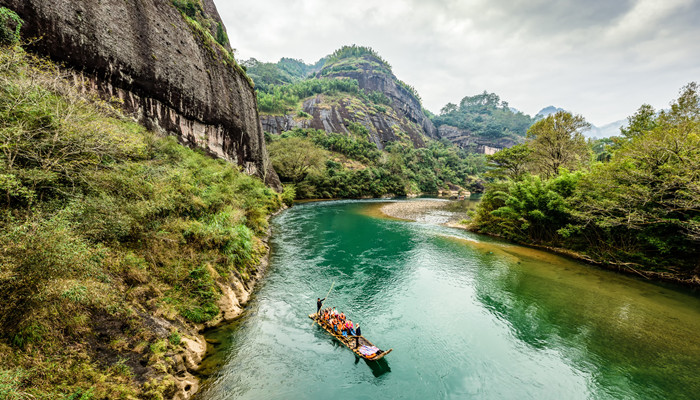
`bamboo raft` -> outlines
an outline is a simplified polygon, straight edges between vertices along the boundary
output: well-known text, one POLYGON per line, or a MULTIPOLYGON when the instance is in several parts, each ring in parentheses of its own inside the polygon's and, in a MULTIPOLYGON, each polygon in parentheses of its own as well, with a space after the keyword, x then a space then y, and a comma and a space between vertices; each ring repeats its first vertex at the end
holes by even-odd
MULTIPOLYGON (((313 320, 321 327, 356 354, 358 356, 366 360, 373 361, 380 360, 394 350, 392 348, 386 351, 379 350, 378 352, 371 356, 366 356, 359 352, 359 349, 355 347, 356 340, 356 336, 343 336, 342 334, 338 334, 324 324, 317 318, 317 314, 309 314, 309 318, 313 320)), ((359 347, 364 345, 369 346, 375 346, 363 336, 359 336, 359 347)))

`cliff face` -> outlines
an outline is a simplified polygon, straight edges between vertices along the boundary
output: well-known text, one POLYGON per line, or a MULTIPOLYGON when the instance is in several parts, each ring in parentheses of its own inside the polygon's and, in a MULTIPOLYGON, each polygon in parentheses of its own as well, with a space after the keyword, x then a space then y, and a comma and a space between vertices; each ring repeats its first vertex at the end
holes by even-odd
MULTIPOLYGON (((279 180, 269 161, 258 115, 255 93, 249 80, 223 47, 216 43, 208 32, 185 18, 170 0, 0 0, 0 4, 16 11, 25 22, 22 32, 23 37, 41 37, 30 48, 75 70, 77 81, 107 97, 120 99, 127 110, 152 129, 177 136, 186 144, 201 147, 211 154, 242 166, 249 173, 261 177, 269 185, 280 188, 279 180)), ((212 0, 202 0, 203 15, 216 23, 222 23, 212 0)))
POLYGON ((473 134, 469 131, 448 125, 441 125, 438 129, 438 134, 441 139, 446 139, 458 146, 466 150, 477 153, 485 154, 489 155, 505 148, 508 148, 524 141, 517 141, 509 137, 505 137, 494 139, 485 138, 482 136, 473 134))
POLYGON ((389 106, 383 111, 378 111, 371 105, 366 104, 359 99, 351 95, 341 97, 320 95, 304 100, 302 110, 309 114, 309 118, 299 117, 295 115, 285 115, 281 116, 269 115, 260 115, 264 131, 278 134, 296 128, 309 128, 323 130, 327 132, 348 133, 353 129, 352 124, 359 124, 367 130, 370 141, 374 142, 380 150, 389 142, 408 139, 417 147, 423 147, 425 143, 420 126, 408 120, 389 106))
POLYGON ((383 67, 381 60, 367 55, 354 60, 328 64, 317 74, 317 78, 349 78, 357 80, 360 88, 366 93, 379 92, 388 98, 388 103, 378 108, 364 102, 359 98, 349 95, 343 97, 319 95, 304 101, 302 110, 310 115, 310 118, 301 118, 295 115, 276 116, 272 115, 261 115, 264 130, 273 133, 279 133, 296 128, 308 128, 321 129, 328 132, 347 133, 351 123, 360 124, 368 130, 370 138, 381 150, 387 142, 408 139, 417 147, 425 146, 424 137, 437 138, 438 132, 434 125, 424 114, 419 100, 398 83, 398 79, 388 69, 383 67))
POLYGON ((323 70, 318 73, 318 76, 329 77, 345 77, 357 80, 360 88, 369 91, 375 91, 383 93, 390 99, 391 105, 401 116, 418 125, 422 131, 421 133, 433 138, 437 138, 437 131, 434 125, 424 114, 419 100, 406 89, 398 84, 398 80, 391 72, 376 68, 376 65, 382 61, 369 56, 364 56, 364 60, 356 64, 356 70, 344 70, 342 67, 335 70, 332 64, 326 66, 323 70))

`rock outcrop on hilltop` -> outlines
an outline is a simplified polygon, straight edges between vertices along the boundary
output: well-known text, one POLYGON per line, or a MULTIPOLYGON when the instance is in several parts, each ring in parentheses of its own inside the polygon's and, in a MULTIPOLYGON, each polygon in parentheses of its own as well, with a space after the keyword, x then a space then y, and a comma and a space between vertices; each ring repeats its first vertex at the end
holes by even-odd
POLYGON ((154 130, 178 136, 183 143, 203 148, 211 154, 242 166, 249 173, 261 177, 269 185, 280 188, 279 180, 268 159, 262 128, 259 119, 255 94, 251 82, 233 59, 228 50, 213 39, 221 20, 212 0, 203 0, 199 12, 216 26, 203 28, 189 20, 168 0, 0 0, 0 4, 17 12, 25 22, 22 32, 24 38, 39 37, 29 48, 76 71, 76 82, 97 91, 104 97, 122 101, 125 110, 132 113, 142 122, 154 130))
POLYGON ((409 139, 417 148, 425 145, 425 137, 438 138, 437 129, 423 111, 419 100, 407 89, 400 84, 398 80, 382 61, 370 54, 354 59, 328 63, 317 75, 317 78, 348 78, 357 80, 360 89, 366 93, 377 92, 382 93, 389 100, 387 105, 376 107, 351 95, 339 99, 335 96, 318 95, 304 101, 301 108, 310 117, 301 117, 295 114, 285 115, 261 115, 262 124, 265 131, 278 134, 296 128, 310 128, 324 130, 328 132, 347 133, 351 130, 351 124, 359 124, 366 128, 370 139, 381 149, 389 142, 409 139))
POLYGON ((509 148, 517 144, 524 142, 524 138, 519 141, 512 137, 508 136, 494 139, 490 139, 459 128, 448 125, 441 125, 438 129, 439 138, 448 140, 461 148, 471 152, 490 155, 505 148, 509 148))
POLYGON ((391 105, 401 116, 406 118, 411 122, 418 125, 421 129, 422 133, 432 138, 437 138, 437 130, 428 117, 424 113, 420 101, 408 90, 404 87, 400 85, 398 80, 391 72, 380 69, 378 71, 375 66, 382 61, 370 55, 365 55, 361 62, 357 62, 355 70, 345 70, 335 71, 332 64, 325 67, 318 73, 318 76, 331 77, 345 77, 357 80, 361 89, 368 91, 376 91, 384 94, 391 100, 391 105))

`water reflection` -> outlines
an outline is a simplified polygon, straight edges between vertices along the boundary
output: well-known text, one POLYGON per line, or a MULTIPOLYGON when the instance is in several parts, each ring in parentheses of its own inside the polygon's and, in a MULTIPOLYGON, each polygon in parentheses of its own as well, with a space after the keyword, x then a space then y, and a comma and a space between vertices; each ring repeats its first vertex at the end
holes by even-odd
MULTIPOLYGON (((378 378, 387 373, 391 372, 391 368, 390 368, 387 360, 383 358, 377 361, 371 361, 362 359, 365 363, 371 370, 374 377, 378 378)), ((356 356, 356 365, 361 358, 356 356)))
POLYGON ((648 284, 636 282, 632 279, 578 264, 563 258, 528 250, 526 254, 509 258, 492 256, 494 250, 500 250, 495 245, 491 253, 484 248, 478 249, 480 267, 473 271, 476 297, 491 313, 506 324, 516 339, 538 352, 555 351, 566 359, 578 370, 591 375, 595 386, 604 393, 613 397, 621 393, 634 393, 640 398, 664 398, 689 399, 694 396, 687 393, 700 393, 700 384, 697 373, 700 369, 700 345, 697 334, 700 330, 700 321, 687 318, 687 305, 665 298, 664 291, 648 284), (648 286, 646 297, 636 296, 638 285, 648 286), (678 326, 677 320, 694 321, 684 326, 678 326), (530 258, 527 253, 537 256, 530 258))
POLYGON ((361 213, 366 202, 337 202, 297 206, 275 219, 271 269, 244 317, 229 327, 206 334, 215 340, 203 374, 209 377, 198 399, 266 399, 387 398, 428 399, 439 398, 524 399, 655 398, 691 399, 699 392, 697 375, 700 359, 700 302, 697 298, 518 246, 511 246, 461 231, 432 225, 374 218, 361 213), (363 333, 381 348, 394 347, 392 354, 378 362, 362 361, 306 317, 315 310, 315 298, 326 293, 333 280, 337 283, 326 305, 337 306, 363 325, 363 333))

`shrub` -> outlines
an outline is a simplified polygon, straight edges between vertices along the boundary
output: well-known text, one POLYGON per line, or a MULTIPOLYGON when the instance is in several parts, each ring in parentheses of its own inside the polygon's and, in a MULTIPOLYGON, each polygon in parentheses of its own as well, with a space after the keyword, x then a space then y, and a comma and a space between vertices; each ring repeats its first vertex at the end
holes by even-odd
POLYGON ((176 346, 180 345, 181 341, 181 336, 179 332, 177 331, 175 331, 171 333, 168 338, 170 343, 174 346, 176 346))
POLYGON ((190 18, 194 18, 198 15, 203 15, 204 13, 201 4, 199 0, 172 0, 173 5, 179 10, 190 18))
POLYGON ((16 44, 20 39, 20 33, 23 22, 21 18, 14 12, 4 7, 0 7, 0 45, 9 45, 16 44))
POLYGON ((217 42, 223 46, 225 46, 229 45, 229 39, 227 35, 221 22, 217 23, 216 37, 215 37, 217 42))

